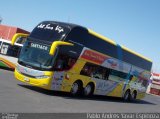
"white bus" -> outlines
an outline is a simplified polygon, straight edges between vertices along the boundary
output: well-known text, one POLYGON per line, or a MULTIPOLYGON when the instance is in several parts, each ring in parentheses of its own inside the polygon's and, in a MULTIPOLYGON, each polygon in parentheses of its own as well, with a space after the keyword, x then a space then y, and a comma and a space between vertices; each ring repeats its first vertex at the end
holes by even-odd
POLYGON ((0 54, 9 56, 16 57, 16 59, 19 55, 21 48, 22 47, 25 40, 24 38, 19 38, 16 42, 14 46, 11 45, 11 41, 4 39, 0 38, 0 54))

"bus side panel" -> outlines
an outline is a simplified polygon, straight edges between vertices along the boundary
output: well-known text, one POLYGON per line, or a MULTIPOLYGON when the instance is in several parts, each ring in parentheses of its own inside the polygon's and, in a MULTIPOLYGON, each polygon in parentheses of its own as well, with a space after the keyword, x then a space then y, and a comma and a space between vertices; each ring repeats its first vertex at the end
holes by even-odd
POLYGON ((61 91, 70 92, 72 86, 75 81, 81 81, 82 83, 82 88, 84 88, 90 81, 91 83, 90 77, 84 76, 78 74, 74 74, 70 72, 66 73, 66 77, 65 75, 62 85, 61 91))
POLYGON ((112 96, 121 97, 123 93, 123 89, 124 83, 125 83, 123 79, 116 76, 110 75, 108 80, 97 79, 93 78, 92 80, 94 80, 96 85, 96 88, 94 94, 99 95, 103 95, 112 96))
POLYGON ((73 83, 78 80, 82 82, 83 86, 82 84, 83 88, 90 80, 89 80, 90 78, 80 75, 80 72, 86 62, 87 61, 81 60, 78 59, 77 61, 71 69, 67 71, 60 71, 54 72, 54 75, 53 76, 51 89, 53 90, 57 90, 66 92, 70 92, 71 88, 73 83))
POLYGON ((107 96, 113 96, 118 97, 122 97, 123 93, 123 84, 125 83, 119 83, 114 90, 107 94, 107 96))

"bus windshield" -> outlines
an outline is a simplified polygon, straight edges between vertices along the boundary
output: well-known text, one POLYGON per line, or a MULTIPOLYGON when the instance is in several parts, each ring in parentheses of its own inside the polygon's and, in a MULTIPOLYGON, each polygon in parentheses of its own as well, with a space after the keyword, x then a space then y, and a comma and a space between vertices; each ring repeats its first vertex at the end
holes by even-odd
POLYGON ((49 55, 49 52, 50 46, 38 43, 26 41, 21 51, 18 62, 20 63, 18 64, 22 64, 24 65, 32 68, 33 67, 35 68, 33 69, 48 70, 49 70, 53 68, 54 58, 54 56, 49 55))

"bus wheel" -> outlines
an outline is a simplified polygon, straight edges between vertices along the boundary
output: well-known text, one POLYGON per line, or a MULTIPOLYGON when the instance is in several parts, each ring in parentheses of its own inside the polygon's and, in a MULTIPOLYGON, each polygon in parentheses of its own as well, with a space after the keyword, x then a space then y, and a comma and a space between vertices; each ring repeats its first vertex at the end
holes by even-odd
POLYGON ((134 91, 133 92, 131 95, 131 101, 135 101, 136 99, 137 93, 138 92, 134 91))
POLYGON ((91 96, 93 94, 94 88, 94 84, 88 84, 84 89, 84 96, 91 96))
POLYGON ((124 101, 130 101, 130 92, 131 91, 127 90, 124 95, 123 98, 124 101))
POLYGON ((80 82, 77 81, 73 83, 72 86, 70 93, 73 95, 77 95, 80 94, 81 90, 81 86, 80 82))

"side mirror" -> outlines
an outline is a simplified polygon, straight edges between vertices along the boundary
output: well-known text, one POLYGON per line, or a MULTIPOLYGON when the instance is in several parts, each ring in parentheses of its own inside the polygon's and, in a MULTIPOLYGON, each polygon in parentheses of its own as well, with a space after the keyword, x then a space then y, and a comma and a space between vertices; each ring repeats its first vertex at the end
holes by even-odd
POLYGON ((15 45, 14 44, 18 38, 22 37, 27 38, 29 34, 20 33, 16 33, 12 38, 11 43, 11 45, 15 45))
POLYGON ((73 46, 74 44, 62 41, 54 41, 51 46, 49 54, 53 56, 56 50, 57 46, 64 45, 73 46))

